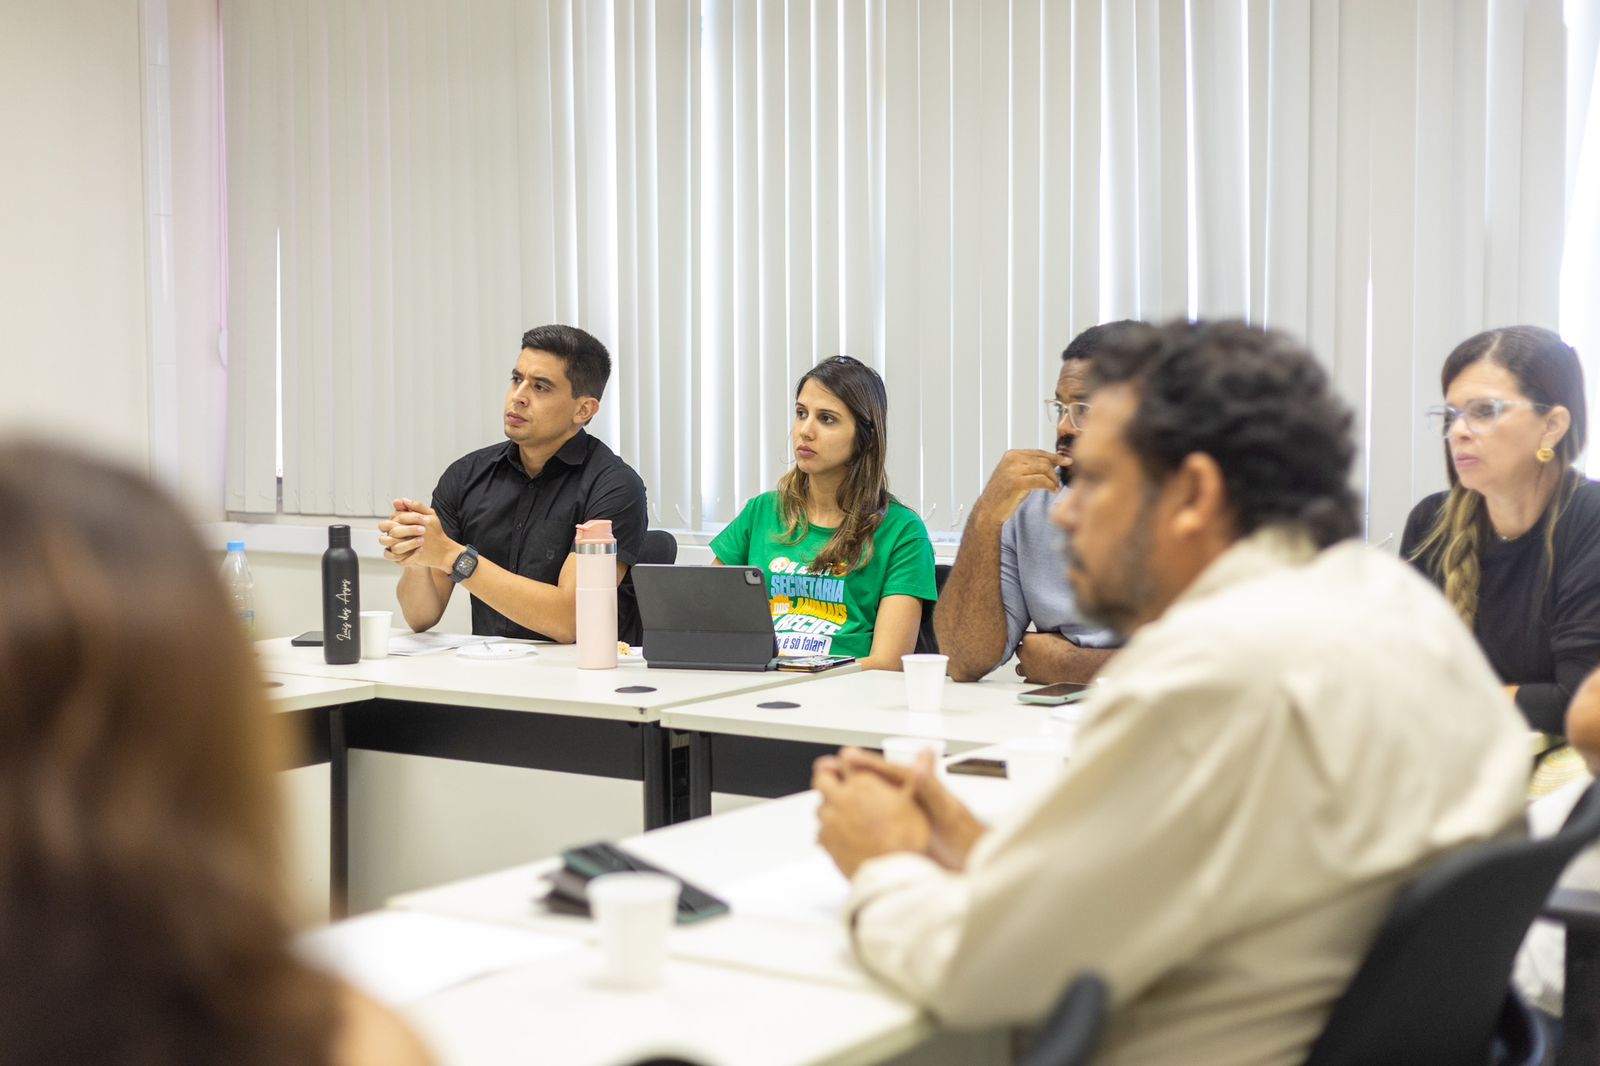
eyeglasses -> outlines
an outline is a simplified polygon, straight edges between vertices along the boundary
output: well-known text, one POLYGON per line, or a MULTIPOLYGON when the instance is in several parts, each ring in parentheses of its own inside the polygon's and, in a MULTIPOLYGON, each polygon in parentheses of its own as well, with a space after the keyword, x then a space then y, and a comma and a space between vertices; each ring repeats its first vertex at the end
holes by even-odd
POLYGON ((1068 419, 1073 428, 1082 431, 1086 426, 1092 406, 1085 402, 1062 403, 1054 399, 1047 399, 1044 403, 1047 415, 1053 423, 1058 424, 1064 418, 1068 419))
POLYGON ((1522 400, 1510 400, 1498 398, 1470 400, 1463 409, 1448 405, 1438 405, 1427 408, 1425 412, 1433 429, 1442 436, 1448 437, 1457 419, 1463 419, 1467 430, 1475 436, 1485 434, 1493 428, 1506 410, 1516 408, 1526 408, 1541 413, 1549 410, 1551 405, 1522 400))

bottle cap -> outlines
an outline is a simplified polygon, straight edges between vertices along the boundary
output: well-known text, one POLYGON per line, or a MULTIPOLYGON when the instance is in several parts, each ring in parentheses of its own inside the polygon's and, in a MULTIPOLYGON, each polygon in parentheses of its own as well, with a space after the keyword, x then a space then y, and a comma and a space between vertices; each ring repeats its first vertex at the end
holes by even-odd
POLYGON ((576 530, 576 544, 615 544, 615 539, 612 529, 612 524, 610 520, 597 519, 577 525, 576 530))
POLYGON ((227 551, 231 552, 236 551, 245 551, 245 542, 241 540, 232 540, 227 542, 227 551))
POLYGON ((350 547, 350 529, 348 525, 339 524, 328 526, 330 548, 345 547, 350 547))

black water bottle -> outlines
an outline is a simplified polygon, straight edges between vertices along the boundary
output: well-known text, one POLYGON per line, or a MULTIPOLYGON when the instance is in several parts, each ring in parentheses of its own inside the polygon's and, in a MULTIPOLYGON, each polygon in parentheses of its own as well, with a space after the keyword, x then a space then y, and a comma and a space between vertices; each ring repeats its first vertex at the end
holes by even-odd
POLYGON ((322 558, 323 635, 324 659, 329 664, 354 664, 361 658, 360 634, 359 571, 358 557, 350 545, 350 526, 332 524, 329 528, 329 546, 322 558))

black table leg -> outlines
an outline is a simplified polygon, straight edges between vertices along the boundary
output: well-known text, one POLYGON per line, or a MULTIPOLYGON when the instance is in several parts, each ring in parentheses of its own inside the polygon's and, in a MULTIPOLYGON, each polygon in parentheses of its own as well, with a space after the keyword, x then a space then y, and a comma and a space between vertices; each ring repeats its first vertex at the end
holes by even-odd
POLYGON ((645 723, 638 726, 641 757, 641 774, 643 790, 644 823, 647 830, 661 827, 671 823, 672 802, 671 755, 667 733, 656 723, 645 723))
POLYGON ((349 826, 349 760, 343 706, 330 707, 327 723, 330 778, 330 916, 336 920, 348 916, 349 826))
POLYGON ((699 732, 692 732, 688 734, 689 808, 688 817, 692 819, 707 816, 711 813, 712 750, 709 735, 699 732))

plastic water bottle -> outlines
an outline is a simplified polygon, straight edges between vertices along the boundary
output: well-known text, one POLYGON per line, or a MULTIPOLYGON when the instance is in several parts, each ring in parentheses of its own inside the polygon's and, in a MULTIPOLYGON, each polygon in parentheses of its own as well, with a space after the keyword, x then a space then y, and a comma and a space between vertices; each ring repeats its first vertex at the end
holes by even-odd
POLYGON ((576 526, 575 551, 577 555, 576 624, 576 665, 581 669, 611 669, 617 666, 617 545, 610 521, 597 519, 576 526))
POLYGON ((227 552, 222 568, 222 577, 233 613, 240 621, 248 637, 253 640, 255 628, 255 611, 253 595, 253 579, 245 551, 245 543, 241 541, 228 541, 227 552))

